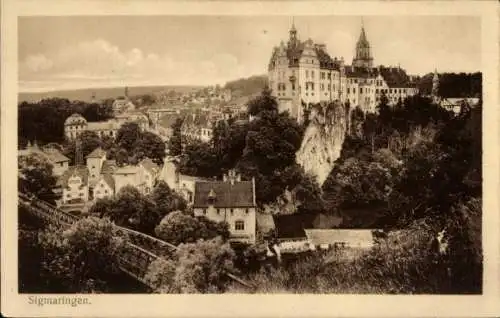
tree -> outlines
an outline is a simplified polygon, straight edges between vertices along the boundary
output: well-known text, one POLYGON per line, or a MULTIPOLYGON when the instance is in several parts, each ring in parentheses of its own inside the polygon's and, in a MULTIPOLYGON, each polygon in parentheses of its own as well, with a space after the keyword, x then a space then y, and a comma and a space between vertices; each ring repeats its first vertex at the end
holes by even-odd
POLYGON ((123 226, 149 234, 153 233, 154 228, 159 217, 155 213, 153 202, 148 198, 144 196, 133 186, 124 186, 118 193, 111 210, 104 214, 117 224, 123 226))
POLYGON ((187 204, 183 197, 178 194, 170 189, 168 185, 164 181, 160 181, 154 188, 150 196, 155 205, 155 214, 159 216, 159 218, 156 224, 158 224, 163 217, 169 213, 173 211, 178 210, 182 211, 186 209, 187 204))
POLYGON ((116 142, 121 148, 125 149, 129 153, 133 151, 141 137, 141 131, 139 125, 136 123, 124 123, 120 128, 117 133, 116 142))
POLYGON ((175 211, 166 215, 157 226, 155 230, 156 235, 160 238, 175 245, 182 243, 191 243, 195 242, 199 239, 210 239, 220 235, 225 241, 229 236, 229 231, 227 223, 219 224, 206 218, 200 218, 194 217, 185 212, 179 211, 175 211))
POLYGON ((52 191, 56 184, 57 180, 53 173, 53 165, 45 159, 42 155, 35 153, 29 155, 22 160, 19 160, 19 171, 18 175, 19 191, 28 194, 33 194, 38 198, 53 203, 54 201, 54 194, 52 191))
POLYGON ((173 125, 172 126, 173 133, 168 142, 168 149, 169 155, 174 156, 179 156, 182 152, 182 146, 181 129, 183 122, 182 118, 177 118, 173 125))
POLYGON ((101 146, 101 140, 97 135, 95 132, 89 131, 83 131, 79 137, 81 144, 81 150, 84 158, 93 151, 97 148, 101 146))
POLYGON ((183 156, 181 158, 179 166, 180 172, 184 174, 210 178, 214 176, 220 175, 220 164, 213 148, 210 144, 198 140, 194 140, 186 145, 183 156))
POLYGON ((263 111, 267 111, 278 112, 278 105, 276 99, 271 95, 271 91, 269 87, 265 87, 262 91, 260 96, 250 101, 247 106, 247 110, 248 114, 253 115, 257 115, 263 111))
POLYGON ((41 281, 47 280, 52 281, 50 292, 80 293, 95 292, 107 292, 106 279, 118 272, 116 258, 126 242, 126 238, 120 236, 109 220, 91 217, 80 220, 73 224, 64 232, 46 230, 39 237, 39 243, 44 255, 39 268, 41 281))
POLYGON ((165 144, 160 137, 152 133, 148 132, 142 133, 135 146, 134 153, 141 154, 137 159, 140 160, 146 157, 152 159, 156 163, 160 165, 163 164, 163 159, 165 156, 165 144))

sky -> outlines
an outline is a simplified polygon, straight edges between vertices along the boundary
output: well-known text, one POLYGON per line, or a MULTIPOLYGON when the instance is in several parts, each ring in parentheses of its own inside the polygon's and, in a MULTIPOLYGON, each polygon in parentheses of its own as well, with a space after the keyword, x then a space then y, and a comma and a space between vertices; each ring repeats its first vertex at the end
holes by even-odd
POLYGON ((288 39, 288 34, 293 18, 300 40, 311 39, 318 43, 324 43, 332 57, 343 57, 349 65, 352 59, 362 22, 371 46, 375 64, 400 66, 412 74, 421 75, 431 72, 436 68, 440 72, 468 72, 481 71, 481 31, 480 18, 463 16, 300 16, 293 17, 281 16, 85 16, 73 17, 19 17, 18 29, 19 90, 30 92, 80 88, 149 85, 208 85, 223 84, 230 80, 267 73, 267 67, 273 47, 288 39))

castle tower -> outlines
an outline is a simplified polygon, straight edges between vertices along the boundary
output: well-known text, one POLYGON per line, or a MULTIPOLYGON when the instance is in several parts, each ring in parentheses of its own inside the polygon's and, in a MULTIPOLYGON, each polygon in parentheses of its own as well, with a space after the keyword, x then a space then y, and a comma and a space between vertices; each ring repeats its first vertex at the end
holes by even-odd
POLYGON ((289 32, 289 47, 296 47, 298 43, 297 31, 295 27, 294 21, 292 18, 292 24, 291 28, 289 32))
POLYGON ((356 50, 355 57, 353 61, 352 65, 356 67, 372 68, 373 64, 373 58, 371 55, 371 49, 365 31, 363 22, 362 21, 361 32, 359 38, 356 45, 356 50))

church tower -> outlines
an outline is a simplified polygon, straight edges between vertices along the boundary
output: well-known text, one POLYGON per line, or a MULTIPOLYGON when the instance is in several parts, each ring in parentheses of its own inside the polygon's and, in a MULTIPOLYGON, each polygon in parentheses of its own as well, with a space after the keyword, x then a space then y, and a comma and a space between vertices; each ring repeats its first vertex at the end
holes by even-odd
POLYGON ((438 74, 436 69, 434 72, 434 73, 432 81, 432 89, 431 94, 434 98, 438 98, 439 94, 439 79, 438 74))
POLYGON ((373 58, 371 55, 371 50, 370 45, 367 39, 363 23, 362 21, 361 32, 359 38, 356 45, 356 50, 355 57, 353 61, 352 65, 356 67, 371 68, 373 67, 373 58))

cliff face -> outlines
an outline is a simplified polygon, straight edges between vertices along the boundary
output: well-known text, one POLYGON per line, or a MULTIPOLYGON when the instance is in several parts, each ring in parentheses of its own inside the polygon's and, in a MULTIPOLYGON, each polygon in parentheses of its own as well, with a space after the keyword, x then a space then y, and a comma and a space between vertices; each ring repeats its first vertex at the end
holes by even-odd
POLYGON ((315 106, 311 111, 310 119, 310 123, 306 129, 302 144, 299 150, 296 154, 297 163, 301 165, 306 172, 310 173, 316 177, 320 187, 328 176, 332 169, 335 161, 340 155, 347 127, 346 113, 340 105, 331 105, 326 107, 315 106))

